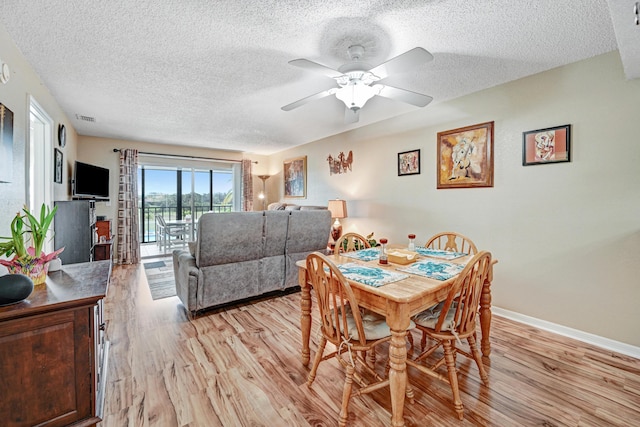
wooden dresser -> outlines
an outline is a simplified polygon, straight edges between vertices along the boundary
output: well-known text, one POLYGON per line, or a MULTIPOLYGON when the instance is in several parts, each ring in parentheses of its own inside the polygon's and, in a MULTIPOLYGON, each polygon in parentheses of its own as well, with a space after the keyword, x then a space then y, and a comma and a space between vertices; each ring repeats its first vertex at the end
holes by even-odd
POLYGON ((4 426, 65 426, 71 424, 75 426, 92 426, 101 420, 103 407, 108 355, 108 342, 104 340, 104 327, 102 311, 102 301, 106 294, 111 272, 111 261, 94 262, 64 265, 62 270, 50 273, 45 286, 40 284, 24 302, 0 308, 0 423, 4 426))

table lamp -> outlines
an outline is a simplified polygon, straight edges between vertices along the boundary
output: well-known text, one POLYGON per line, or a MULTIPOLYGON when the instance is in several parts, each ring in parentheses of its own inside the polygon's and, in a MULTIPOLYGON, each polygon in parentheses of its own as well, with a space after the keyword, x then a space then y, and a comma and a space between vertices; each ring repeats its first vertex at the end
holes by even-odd
POLYGON ((328 205, 328 209, 331 213, 332 218, 336 218, 331 230, 331 236, 335 243, 339 239, 342 233, 342 226, 339 219, 347 217, 347 213, 346 202, 345 200, 336 199, 334 200, 329 200, 328 205))

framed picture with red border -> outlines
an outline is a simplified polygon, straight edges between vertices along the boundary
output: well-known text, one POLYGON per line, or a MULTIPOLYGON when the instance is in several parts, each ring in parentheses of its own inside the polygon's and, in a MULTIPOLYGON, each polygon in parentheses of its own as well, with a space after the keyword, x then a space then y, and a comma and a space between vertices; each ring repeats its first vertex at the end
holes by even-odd
POLYGON ((570 162, 570 143, 571 125, 565 125, 523 132, 523 166, 536 165, 552 163, 570 162))

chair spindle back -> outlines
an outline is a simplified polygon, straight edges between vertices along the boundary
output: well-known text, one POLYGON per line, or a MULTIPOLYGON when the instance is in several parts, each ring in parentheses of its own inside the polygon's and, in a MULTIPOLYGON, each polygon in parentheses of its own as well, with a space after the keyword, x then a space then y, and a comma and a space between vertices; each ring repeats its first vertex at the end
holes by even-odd
POLYGON ((489 273, 491 262, 491 252, 483 251, 474 256, 468 263, 462 271, 451 289, 445 302, 435 327, 435 331, 439 332, 444 328, 448 327, 463 337, 474 332, 475 328, 483 285, 489 273), (455 307, 455 313, 452 320, 449 321, 454 325, 447 325, 447 315, 451 307, 455 307))
POLYGON ((338 346, 342 343, 351 341, 353 334, 349 329, 347 321, 347 312, 351 310, 360 344, 366 344, 366 339, 362 320, 356 299, 348 282, 335 264, 327 257, 318 252, 314 252, 306 258, 307 273, 316 293, 318 309, 320 313, 321 327, 327 340, 338 346))

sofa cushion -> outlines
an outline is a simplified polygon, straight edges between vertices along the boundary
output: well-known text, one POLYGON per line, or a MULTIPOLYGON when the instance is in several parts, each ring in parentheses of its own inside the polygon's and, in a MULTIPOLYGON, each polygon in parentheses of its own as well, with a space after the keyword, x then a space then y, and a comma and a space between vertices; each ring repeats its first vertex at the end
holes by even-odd
MULTIPOLYGON (((386 321, 385 317, 369 310, 360 309, 360 311, 365 337, 368 340, 376 340, 385 338, 391 335, 391 331, 386 321)), ((359 340, 359 336, 350 306, 346 307, 347 325, 353 340, 359 340)), ((408 330, 415 328, 415 323, 411 320, 408 330)))
POLYGON ((331 226, 331 213, 327 210, 314 210, 310 211, 292 211, 289 223, 289 230, 287 238, 287 253, 293 253, 317 251, 327 246, 329 238, 329 233, 331 226))
POLYGON ((263 251, 263 212, 235 212, 231 213, 218 213, 202 215, 199 221, 197 231, 196 263, 198 267, 261 259, 263 251))
POLYGON ((197 308, 198 310, 247 298, 257 296, 263 293, 260 284, 259 277, 260 259, 216 265, 200 268, 200 274, 199 279, 203 285, 198 289, 197 300, 197 308))
MULTIPOLYGON (((444 301, 443 301, 415 315, 413 319, 415 323, 426 328, 435 329, 444 305, 444 301)), ((457 304, 455 300, 451 305, 447 313, 440 331, 449 331, 456 327, 454 320, 457 304)))
POLYGON ((289 224, 289 229, 287 238, 286 261, 286 269, 285 286, 289 287, 297 285, 298 279, 298 269, 295 263, 306 258, 309 253, 316 251, 322 251, 326 249, 328 243, 331 224, 331 213, 327 210, 314 210, 310 211, 292 211, 289 224))
POLYGON ((287 232, 289 222, 290 212, 282 211, 264 211, 264 227, 263 231, 264 239, 263 243, 264 249, 262 256, 267 257, 280 255, 283 256, 285 252, 287 232))
POLYGON ((326 210, 329 208, 326 206, 315 206, 311 205, 307 206, 304 205, 299 207, 301 211, 310 210, 326 210))
POLYGON ((291 211, 300 210, 301 206, 297 205, 286 205, 285 210, 287 211, 291 211))
POLYGON ((263 291, 266 292, 283 289, 285 280, 285 255, 286 241, 290 212, 284 211, 264 211, 264 228, 263 257, 261 261, 260 272, 260 280, 263 291))
POLYGON ((285 264, 286 260, 284 255, 279 255, 277 256, 265 257, 260 260, 260 288, 263 293, 268 292, 281 290, 285 290, 285 264))

